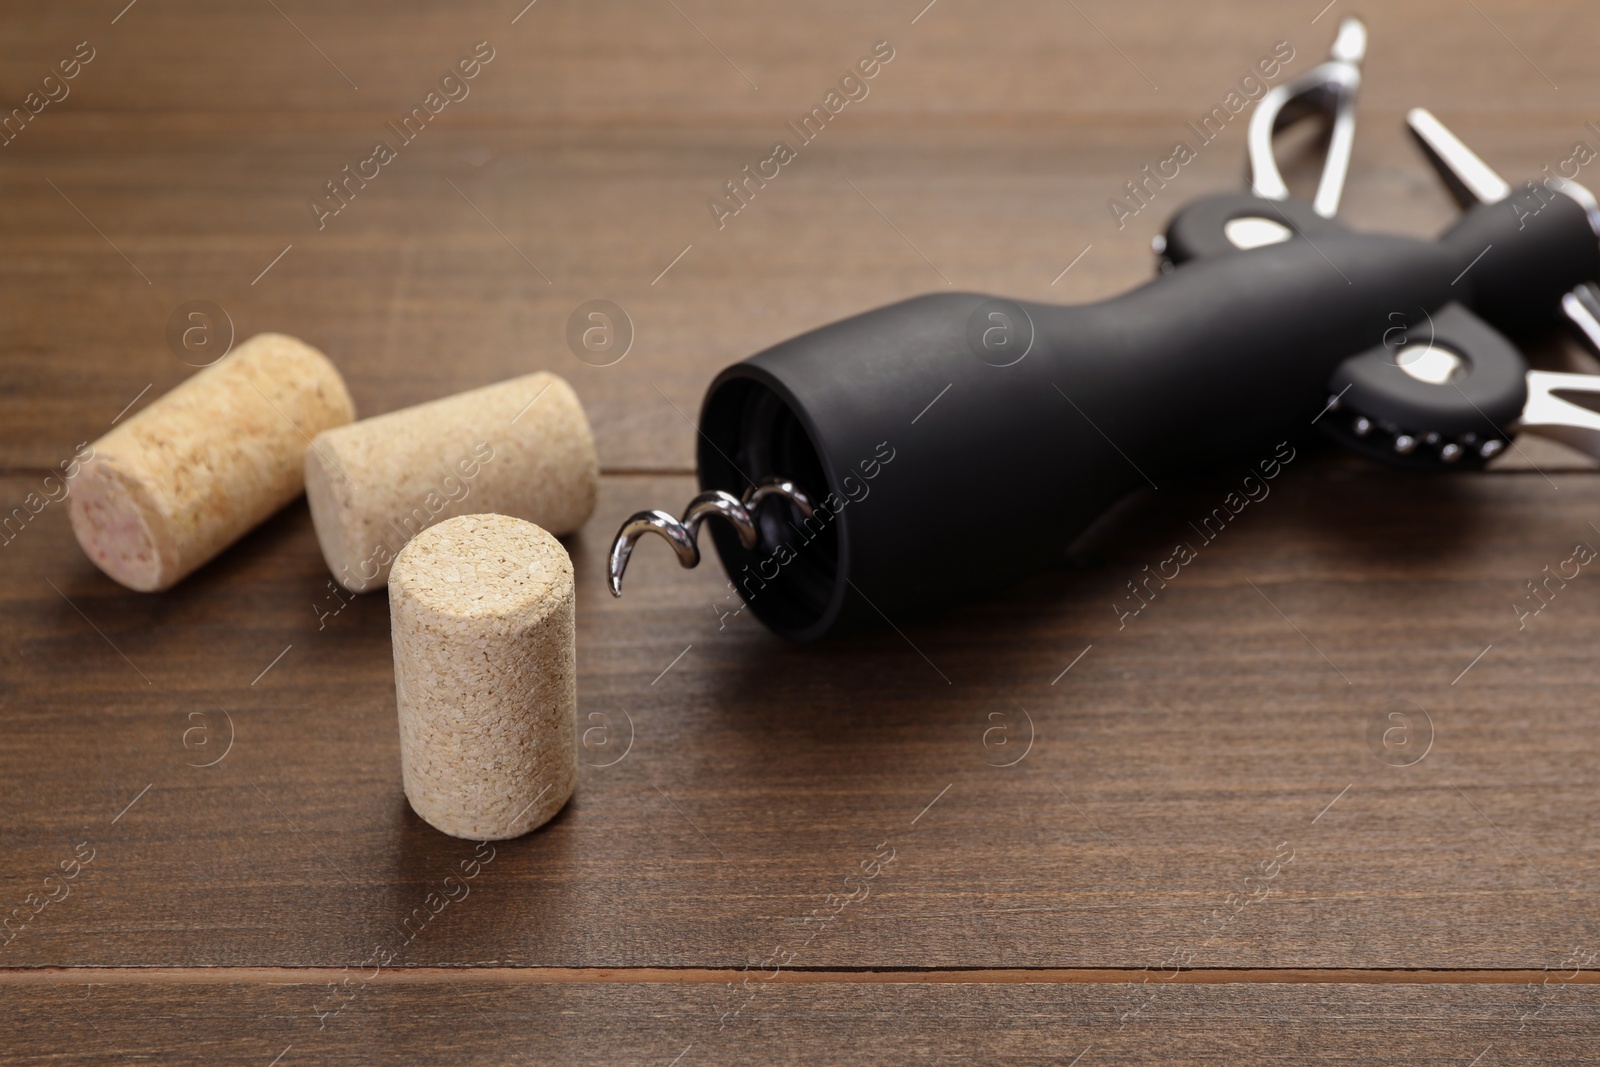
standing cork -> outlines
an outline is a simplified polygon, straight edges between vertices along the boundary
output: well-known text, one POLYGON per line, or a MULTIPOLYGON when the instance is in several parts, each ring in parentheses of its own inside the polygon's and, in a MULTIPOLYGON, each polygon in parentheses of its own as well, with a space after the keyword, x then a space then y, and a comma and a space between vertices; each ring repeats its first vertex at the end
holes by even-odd
POLYGON ((114 580, 136 591, 169 589, 302 491, 305 446, 316 434, 354 419, 353 403, 336 368, 322 353, 290 336, 268 333, 255 336, 95 442, 74 486, 69 511, 74 534, 89 558, 114 580))
POLYGON ((348 591, 361 592, 382 587, 398 551, 421 530, 455 515, 492 512, 523 518, 559 535, 576 531, 593 511, 598 490, 598 462, 589 425, 577 396, 563 379, 548 373, 535 373, 373 418, 323 433, 305 454, 307 494, 318 539, 329 570, 348 591))
POLYGON ((503 515, 479 514, 451 518, 420 533, 401 550, 388 578, 404 791, 415 813, 446 834, 476 840, 495 840, 524 834, 551 819, 569 799, 576 781, 576 672, 573 568, 564 547, 550 534, 532 523, 503 515))

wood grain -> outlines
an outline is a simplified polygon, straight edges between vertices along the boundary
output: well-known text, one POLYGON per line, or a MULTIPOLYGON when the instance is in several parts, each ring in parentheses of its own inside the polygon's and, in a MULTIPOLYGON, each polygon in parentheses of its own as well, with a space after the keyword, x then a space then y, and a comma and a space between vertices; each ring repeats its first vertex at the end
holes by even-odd
POLYGON ((101 50, 60 108, 142 114, 155 112, 340 113, 407 106, 473 42, 488 39, 497 50, 494 91, 470 98, 480 111, 562 117, 769 114, 812 102, 875 40, 890 39, 911 61, 878 89, 887 110, 942 114, 1033 115, 1078 112, 1115 125, 1137 116, 1182 114, 1213 99, 1277 41, 1288 40, 1307 65, 1323 58, 1341 17, 1357 12, 1372 29, 1363 107, 1392 111, 1449 99, 1482 114, 1570 114, 1593 119, 1600 97, 1587 44, 1600 29, 1600 12, 1576 0, 1525 6, 1494 0, 1477 12, 1447 0, 1416 0, 1359 10, 1311 1, 1234 0, 1210 7, 1084 0, 1073 7, 1026 0, 996 8, 953 0, 917 3, 826 0, 800 7, 774 1, 694 0, 673 7, 644 0, 608 0, 590 5, 471 0, 442 9, 413 0, 400 4, 352 3, 324 10, 303 0, 268 5, 180 0, 135 6, 112 24, 125 2, 58 4, 9 15, 2 98, 19 99, 81 38, 101 50))
POLYGON ((448 978, 425 984, 392 982, 383 974, 346 999, 344 1012, 318 1020, 333 995, 323 980, 301 983, 86 985, 65 977, 24 987, 0 987, 0 1038, 8 1052, 70 1063, 267 1063, 282 1054, 282 1063, 673 1063, 809 1063, 857 1061, 891 1064, 942 1062, 1120 1064, 1305 1064, 1472 1063, 1521 1064, 1578 1063, 1600 993, 1593 986, 1225 986, 772 984, 759 988, 744 1013, 728 1015, 740 992, 715 986, 514 984, 448 978))
MULTIPOLYGON (((1227 491, 1223 482, 1139 498, 1085 546, 1079 568, 1051 571, 991 601, 846 643, 791 647, 767 635, 747 613, 720 618, 714 604, 726 591, 713 567, 682 572, 656 544, 641 550, 622 601, 602 592, 604 536, 629 510, 686 499, 688 478, 607 477, 599 515, 571 544, 579 574, 580 714, 592 728, 576 800, 546 831, 504 845, 470 896, 406 941, 406 964, 494 963, 537 966, 745 966, 784 948, 808 966, 1157 966, 1175 954, 1207 967, 1545 967, 1595 936, 1584 890, 1596 874, 1595 743, 1583 725, 1597 681, 1590 639, 1600 618, 1584 574, 1517 630, 1521 584, 1595 536, 1592 475, 1416 478, 1323 468, 1306 455, 1122 630, 1112 601, 1227 491), (1432 720, 1433 748, 1413 767, 1387 766, 1369 746, 1368 728, 1398 700, 1432 720), (886 840, 898 858, 860 899, 838 904, 862 884, 844 882, 886 840), (1293 860, 1263 884, 1261 866, 1292 850, 1293 860)), ((317 626, 326 578, 303 507, 294 506, 166 598, 141 597, 113 586, 80 557, 55 509, 13 541, 3 623, 10 744, 0 759, 5 795, 27 799, 8 812, 6 893, 20 901, 84 839, 98 852, 71 898, 46 910, 8 945, 6 965, 331 965, 356 964, 473 851, 422 826, 401 798, 384 600, 364 597, 317 626), (188 767, 214 759, 231 720, 238 741, 215 768, 188 767)))

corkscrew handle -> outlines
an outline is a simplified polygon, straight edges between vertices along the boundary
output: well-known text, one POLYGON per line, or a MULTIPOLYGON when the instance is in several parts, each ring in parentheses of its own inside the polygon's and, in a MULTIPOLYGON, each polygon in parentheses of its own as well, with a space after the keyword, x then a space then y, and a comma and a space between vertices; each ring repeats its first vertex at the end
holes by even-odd
POLYGON ((1448 302, 1456 257, 1433 242, 1332 231, 1316 242, 1298 241, 1192 264, 1120 297, 1092 305, 1061 307, 952 293, 922 296, 813 330, 730 367, 712 383, 701 411, 698 465, 701 489, 738 493, 776 475, 805 488, 814 509, 809 518, 776 503, 762 511, 760 543, 747 547, 730 525, 708 526, 733 584, 758 616, 780 634, 805 640, 864 622, 894 621, 1004 585, 1058 557, 1074 537, 1127 492, 1277 441, 1318 414, 1329 373, 1345 356, 1380 343, 1396 312, 1448 302))

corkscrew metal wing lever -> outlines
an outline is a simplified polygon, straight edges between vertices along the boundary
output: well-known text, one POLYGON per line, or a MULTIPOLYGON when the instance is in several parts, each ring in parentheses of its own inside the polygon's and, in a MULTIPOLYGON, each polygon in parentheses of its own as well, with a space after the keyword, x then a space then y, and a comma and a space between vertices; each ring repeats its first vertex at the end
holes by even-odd
POLYGON ((1511 429, 1525 431, 1556 440, 1589 455, 1600 459, 1600 375, 1531 371, 1527 375, 1528 397, 1520 419, 1511 429), (1578 402, 1578 398, 1587 399, 1587 405, 1578 402))
POLYGON ((1343 193, 1354 144, 1357 99, 1368 34, 1360 18, 1344 19, 1327 59, 1303 75, 1265 93, 1252 113, 1247 134, 1250 192, 1207 196, 1182 208, 1152 246, 1163 274, 1190 260, 1252 250, 1284 242, 1297 235, 1314 239, 1343 230, 1335 220, 1343 193), (1274 149, 1274 135, 1306 118, 1325 116, 1329 133, 1322 172, 1312 202, 1292 196, 1279 168, 1274 149))
POLYGON ((1511 186, 1427 109, 1413 107, 1406 116, 1407 126, 1428 158, 1462 206, 1478 203, 1493 203, 1506 199, 1511 193, 1511 186))
POLYGON ((1596 352, 1600 354, 1600 289, 1592 282, 1582 284, 1562 298, 1562 312, 1581 332, 1596 352))
POLYGON ((757 519, 764 503, 775 498, 787 499, 806 519, 812 516, 813 508, 808 495, 790 480, 774 477, 750 486, 740 498, 719 489, 701 493, 690 502, 680 519, 665 511, 654 509, 638 512, 624 522, 616 535, 609 554, 609 586, 613 597, 621 597, 621 581, 635 545, 645 533, 655 533, 670 543, 682 567, 693 568, 699 564, 698 532, 704 520, 719 516, 733 527, 745 549, 754 549, 761 543, 761 532, 757 519))
POLYGON ((1367 35, 1364 24, 1354 17, 1344 19, 1331 49, 1329 59, 1293 81, 1272 89, 1263 97, 1252 114, 1247 136, 1252 190, 1259 198, 1282 201, 1291 195, 1277 164, 1273 148, 1273 134, 1308 114, 1326 112, 1330 117, 1331 127, 1323 170, 1312 206, 1317 215, 1331 219, 1337 214, 1352 154, 1355 128, 1355 102, 1361 79, 1360 65, 1366 53, 1367 35))

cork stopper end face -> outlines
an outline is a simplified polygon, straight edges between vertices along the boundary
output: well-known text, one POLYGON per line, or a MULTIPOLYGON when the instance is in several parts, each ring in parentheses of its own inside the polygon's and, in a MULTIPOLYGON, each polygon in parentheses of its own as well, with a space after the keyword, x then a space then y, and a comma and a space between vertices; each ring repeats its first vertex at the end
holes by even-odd
POLYGON ((402 596, 435 615, 465 619, 509 618, 524 627, 534 625, 571 598, 574 580, 570 557, 555 537, 531 522, 496 514, 459 516, 425 530, 412 539, 400 553, 390 574, 391 597, 402 596))
POLYGON ((358 561, 359 552, 351 549, 349 532, 343 521, 345 510, 340 504, 349 491, 343 476, 324 454, 327 436, 325 432, 316 438, 305 454, 305 490, 315 533, 324 558, 341 584, 351 592, 364 592, 383 583, 375 553, 358 561))
POLYGON ((164 569, 157 537, 145 517, 153 512, 136 499, 138 491, 135 485, 119 476, 111 465, 97 458, 84 464, 73 486, 69 506, 69 515, 74 534, 88 558, 113 580, 135 591, 147 592, 161 590, 172 583, 163 580, 164 569))

